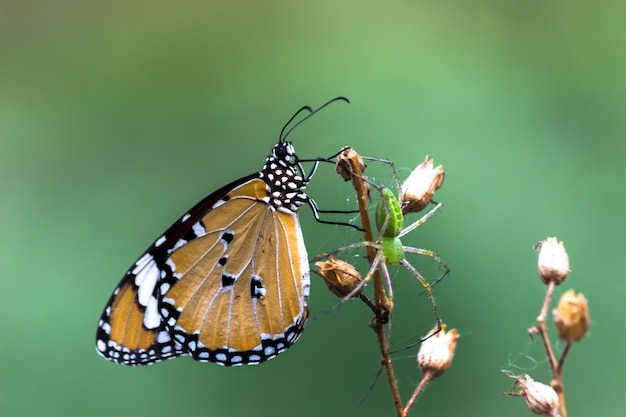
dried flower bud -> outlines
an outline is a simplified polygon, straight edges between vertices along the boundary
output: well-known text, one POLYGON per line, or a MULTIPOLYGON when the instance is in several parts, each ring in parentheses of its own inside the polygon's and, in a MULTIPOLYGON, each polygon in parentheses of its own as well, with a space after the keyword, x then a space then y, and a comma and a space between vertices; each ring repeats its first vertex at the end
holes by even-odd
MULTIPOLYGON (((440 331, 423 341, 419 350, 417 357, 418 365, 423 374, 429 373, 432 374, 433 378, 441 375, 448 369, 452 362, 457 342, 460 337, 455 328, 446 333, 446 326, 442 325, 440 331)), ((429 334, 436 331, 436 327, 429 334)))
POLYGON ((434 161, 427 155, 423 163, 416 167, 402 185, 401 190, 403 214, 420 211, 426 207, 430 202, 435 192, 443 183, 445 177, 445 173, 441 165, 433 169, 434 161))
POLYGON ((582 293, 577 295, 571 288, 562 295, 557 306, 553 311, 554 322, 558 332, 559 338, 569 342, 578 341, 584 337, 589 327, 590 323, 587 301, 582 293))
POLYGON ((545 240, 535 245, 535 249, 539 249, 538 264, 538 274, 543 283, 547 285, 552 282, 557 285, 561 284, 567 277, 570 272, 568 255, 565 250, 563 242, 557 242, 556 237, 550 237, 545 240))
POLYGON ((353 178, 353 174, 362 175, 364 172, 366 167, 362 158, 352 147, 344 147, 337 157, 336 162, 336 172, 346 181, 351 181, 353 178))
POLYGON ((559 399, 557 394, 553 388, 545 384, 534 381, 529 375, 525 374, 520 376, 510 376, 516 380, 512 385, 511 390, 519 387, 520 391, 514 392, 510 391, 504 394, 515 396, 523 396, 527 405, 531 412, 538 415, 545 416, 551 416, 555 417, 559 416, 559 399))
POLYGON ((315 263, 318 268, 313 271, 323 278, 330 291, 337 296, 342 298, 348 295, 358 287, 362 281, 362 278, 359 272, 355 267, 348 263, 330 256, 328 261, 315 263))

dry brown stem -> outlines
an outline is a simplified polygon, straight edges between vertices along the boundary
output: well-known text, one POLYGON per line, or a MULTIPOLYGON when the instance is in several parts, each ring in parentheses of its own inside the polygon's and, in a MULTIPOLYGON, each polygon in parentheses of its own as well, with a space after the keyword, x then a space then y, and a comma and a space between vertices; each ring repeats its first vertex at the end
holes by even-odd
MULTIPOLYGON (((393 311, 393 302, 387 295, 379 270, 380 266, 373 271, 372 277, 374 292, 374 302, 366 303, 375 314, 369 325, 375 333, 381 357, 381 364, 385 371, 396 411, 397 417, 407 417, 413 405, 428 383, 432 378, 429 373, 425 374, 421 382, 415 389, 405 408, 402 402, 391 359, 385 325, 389 323, 390 317, 393 311)), ((351 149, 348 149, 338 157, 338 171, 346 180, 350 180, 356 193, 365 242, 374 242, 374 235, 369 214, 370 187, 365 178, 364 173, 365 167, 360 156, 351 149)), ((371 246, 366 246, 367 254, 370 265, 374 264, 377 253, 377 249, 371 246)))

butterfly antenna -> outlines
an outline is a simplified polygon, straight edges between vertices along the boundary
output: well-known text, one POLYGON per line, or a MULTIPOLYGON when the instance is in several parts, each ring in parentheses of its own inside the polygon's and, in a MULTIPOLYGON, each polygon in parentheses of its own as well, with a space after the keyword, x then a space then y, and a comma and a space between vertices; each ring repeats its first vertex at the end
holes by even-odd
POLYGON ((315 114, 324 108, 328 106, 328 105, 337 101, 343 101, 349 104, 350 103, 349 99, 343 96, 339 96, 330 100, 315 110, 311 110, 310 106, 305 106, 298 111, 290 120, 285 126, 281 132, 280 141, 284 141, 287 137, 295 128, 315 114), (307 109, 311 112, 295 124, 283 135, 283 132, 287 126, 302 110, 307 109))
POLYGON ((305 105, 296 112, 289 120, 284 126, 281 131, 279 137, 279 141, 282 143, 288 134, 292 129, 285 135, 283 136, 284 131, 297 116, 304 111, 308 111, 310 113, 308 117, 307 115, 304 120, 310 116, 313 112, 312 108, 310 106, 306 105, 305 105))

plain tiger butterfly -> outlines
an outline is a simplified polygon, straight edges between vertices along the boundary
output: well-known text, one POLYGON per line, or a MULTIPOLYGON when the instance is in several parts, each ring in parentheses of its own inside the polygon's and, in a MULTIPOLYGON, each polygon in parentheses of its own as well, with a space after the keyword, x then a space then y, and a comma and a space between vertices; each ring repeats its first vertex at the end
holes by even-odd
POLYGON ((158 238, 129 269, 110 298, 100 318, 96 338, 96 351, 107 360, 126 365, 141 365, 190 354, 195 360, 213 362, 227 366, 262 363, 285 351, 299 338, 307 319, 310 284, 308 259, 298 217, 300 207, 309 203, 317 219, 316 205, 304 192, 317 166, 318 159, 310 172, 306 174, 292 144, 285 139, 295 127, 328 104, 337 100, 349 101, 343 97, 337 97, 314 111, 308 106, 303 107, 288 122, 260 171, 236 180, 207 196, 188 211, 158 238), (302 110, 310 113, 283 135, 284 130, 302 110))

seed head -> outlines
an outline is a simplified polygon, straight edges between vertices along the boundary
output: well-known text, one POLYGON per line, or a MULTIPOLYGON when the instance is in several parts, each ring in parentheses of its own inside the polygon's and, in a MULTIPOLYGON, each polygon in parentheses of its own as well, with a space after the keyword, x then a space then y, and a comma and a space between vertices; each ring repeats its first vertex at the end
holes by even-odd
POLYGON ((352 265, 342 260, 330 256, 328 260, 324 262, 316 262, 317 267, 314 271, 323 278, 330 291, 337 296, 342 298, 348 295, 358 287, 362 281, 361 273, 352 265))
POLYGON ((559 400, 558 395, 552 387, 533 380, 527 373, 519 376, 509 376, 515 379, 510 391, 504 394, 515 396, 523 396, 530 411, 537 415, 546 416, 559 417, 559 400), (519 387, 519 391, 512 392, 512 390, 519 387))
POLYGON ((565 250, 563 242, 558 242, 555 237, 550 237, 534 246, 539 250, 538 263, 538 273, 540 278, 546 285, 552 282, 557 285, 561 284, 567 277, 570 272, 569 262, 569 258, 565 250))
POLYGON ((401 190, 401 197, 403 214, 420 211, 426 207, 430 202, 436 190, 442 185, 445 178, 445 173, 441 165, 433 169, 434 161, 427 155, 423 163, 416 167, 402 185, 401 190))
MULTIPOLYGON (((455 328, 446 333, 446 325, 442 325, 440 331, 423 341, 419 350, 417 357, 418 365, 423 374, 431 373, 433 378, 441 375, 449 368, 452 362, 457 342, 460 337, 455 328)), ((430 332, 436 332, 437 327, 430 332)))
POLYGON ((559 337, 563 340, 570 342, 577 341, 583 338, 589 329, 590 321, 587 301, 582 293, 577 294, 571 289, 562 294, 557 306, 553 311, 554 323, 557 329, 559 337))

